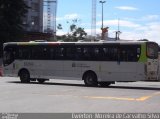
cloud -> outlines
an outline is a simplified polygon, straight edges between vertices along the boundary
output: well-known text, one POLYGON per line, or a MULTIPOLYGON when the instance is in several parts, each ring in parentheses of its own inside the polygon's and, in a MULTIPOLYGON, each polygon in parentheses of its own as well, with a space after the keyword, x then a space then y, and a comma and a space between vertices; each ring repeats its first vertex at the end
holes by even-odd
POLYGON ((155 23, 150 23, 146 25, 148 28, 145 32, 145 34, 148 39, 152 39, 152 41, 157 41, 160 45, 160 32, 159 34, 160 28, 160 22, 153 22, 155 23))
MULTIPOLYGON (((122 34, 120 34, 120 38, 123 39, 128 40, 132 40, 147 39, 151 41, 154 41, 160 44, 160 32, 159 34, 160 28, 160 24, 159 20, 160 16, 155 14, 151 14, 149 15, 143 16, 139 18, 138 17, 136 21, 136 18, 126 18, 119 20, 120 27, 122 34)), ((104 26, 108 26, 110 27, 109 32, 109 36, 114 38, 115 36, 115 32, 117 29, 118 24, 118 20, 116 19, 112 19, 114 20, 104 20, 104 26)), ((92 23, 82 23, 79 25, 84 26, 85 30, 89 36, 91 34, 91 30, 90 25, 92 23)), ((68 19, 79 18, 81 17, 77 14, 68 14, 63 17, 64 20, 68 19)), ((100 35, 101 33, 100 27, 101 27, 102 22, 98 20, 97 25, 96 33, 100 35)), ((62 30, 57 32, 58 35, 63 35, 67 33, 65 30, 65 29, 62 30)))
POLYGON ((115 7, 116 9, 123 10, 135 11, 139 9, 134 7, 128 6, 118 6, 120 7, 115 7))
POLYGON ((126 21, 139 22, 143 23, 150 22, 155 22, 160 20, 160 15, 153 14, 149 14, 151 15, 148 15, 137 18, 133 17, 135 18, 127 17, 126 17, 122 19, 126 21))
MULTIPOLYGON (((157 15, 149 15, 145 16, 139 19, 145 18, 147 18, 143 20, 147 22, 143 22, 143 26, 140 22, 133 22, 129 20, 121 20, 119 21, 120 23, 120 27, 122 34, 120 36, 121 39, 132 40, 147 39, 151 41, 154 41, 160 44, 160 32, 159 34, 160 28, 160 22, 158 20, 159 18, 159 16, 157 15), (154 21, 158 21, 158 22, 154 22, 154 21)), ((109 36, 111 37, 115 37, 115 33, 114 31, 118 30, 113 28, 115 27, 113 26, 117 26, 118 24, 118 20, 108 20, 104 21, 104 26, 108 26, 110 27, 109 32, 109 36)), ((102 21, 98 21, 100 22, 97 22, 97 27, 101 26, 102 21)), ((101 33, 101 31, 99 30, 97 30, 97 33, 101 33)))
POLYGON ((59 36, 67 34, 68 33, 61 30, 58 30, 56 34, 59 36))
POLYGON ((69 19, 70 20, 79 18, 79 15, 75 13, 73 14, 68 14, 64 16, 65 19, 69 19))
POLYGON ((144 20, 148 21, 157 20, 160 18, 159 15, 153 15, 155 14, 151 15, 148 15, 141 18, 141 20, 142 20, 146 21, 144 20))
POLYGON ((77 13, 73 13, 71 14, 67 14, 62 17, 57 17, 56 20, 59 21, 63 20, 67 20, 80 19, 80 15, 77 14, 77 13))
MULTIPOLYGON (((132 27, 132 29, 130 30, 124 30, 122 26, 121 29, 122 29, 121 31, 122 33, 120 34, 120 38, 124 40, 134 40, 147 39, 151 41, 154 41, 160 44, 160 32, 159 34, 160 28, 160 22, 153 22, 151 23, 147 23, 143 26, 139 25, 136 26, 138 27, 132 27)), ((109 30, 109 37, 110 37, 114 38, 115 36, 115 31, 118 29, 112 29, 112 26, 109 30)), ((57 31, 57 35, 63 35, 67 33, 68 32, 61 31, 57 31)), ((91 30, 89 27, 88 29, 83 29, 88 33, 86 34, 91 35, 91 30)), ((100 36, 101 32, 100 28, 97 28, 96 30, 96 34, 99 34, 100 36)), ((135 23, 129 22, 128 20, 128 23, 136 24, 135 23)))
MULTIPOLYGON (((52 29, 54 29, 53 25, 54 27, 54 24, 55 26, 54 21, 58 22, 56 23, 59 24, 59 21, 62 25, 64 27, 62 23, 60 22, 64 22, 65 20, 66 23, 70 21, 70 20, 74 20, 77 19, 77 22, 80 22, 80 15, 76 14, 78 13, 74 13, 72 14, 67 14, 62 17, 57 17, 55 20, 55 16, 52 14, 50 18, 51 28, 52 29)), ((47 12, 44 12, 43 25, 45 30, 47 27, 47 20, 48 22, 47 15, 48 15, 47 12)), ((61 32, 59 33, 63 35, 63 33, 61 32)))
MULTIPOLYGON (((128 27, 133 28, 140 27, 140 25, 130 21, 124 20, 119 20, 119 23, 121 27, 127 27, 130 28, 128 27)), ((107 26, 118 26, 118 20, 106 20, 105 22, 104 20, 104 25, 107 26)), ((99 26, 103 23, 100 21, 98 22, 97 23, 98 27, 99 26)))
MULTIPOLYGON (((88 35, 91 35, 91 29, 84 29, 86 33, 87 32, 88 35)), ((101 34, 101 29, 99 28, 96 29, 96 34, 101 34)))
POLYGON ((121 39, 136 40, 143 39, 147 39, 151 41, 154 41, 160 44, 160 32, 159 34, 160 28, 160 22, 155 22, 151 23, 148 23, 143 26, 138 27, 134 29, 131 31, 122 31, 122 34, 120 35, 121 39))
POLYGON ((135 31, 122 31, 121 35, 120 33, 120 38, 126 40, 136 40, 145 39, 145 35, 144 37, 142 34, 135 31))

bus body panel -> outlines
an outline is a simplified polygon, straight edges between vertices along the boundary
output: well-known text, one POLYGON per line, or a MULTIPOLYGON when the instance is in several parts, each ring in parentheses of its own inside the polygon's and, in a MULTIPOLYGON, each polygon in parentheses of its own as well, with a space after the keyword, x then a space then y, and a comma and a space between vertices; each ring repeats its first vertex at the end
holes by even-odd
POLYGON ((147 79, 152 81, 153 80, 158 80, 158 75, 157 75, 159 71, 157 70, 159 66, 158 59, 148 59, 146 66, 147 64, 147 70, 146 68, 147 72, 147 79))
POLYGON ((101 70, 100 74, 101 78, 101 81, 128 81, 128 79, 131 81, 145 80, 146 79, 141 77, 144 77, 144 64, 140 63, 136 63, 132 62, 128 63, 127 61, 127 63, 123 62, 118 63, 112 62, 106 63, 104 61, 101 65, 101 70), (140 68, 140 66, 142 70, 139 70, 139 71, 136 69, 140 68))
POLYGON ((93 71, 97 75, 98 79, 99 82, 110 81, 128 81, 128 77, 131 81, 145 80, 144 75, 144 64, 140 63, 136 64, 138 63, 131 62, 129 63, 119 62, 121 63, 115 62, 104 62, 98 63, 94 62, 80 61, 77 62, 73 61, 69 61, 64 63, 64 61, 48 61, 44 63, 42 62, 44 61, 38 61, 16 60, 12 65, 5 67, 4 71, 6 72, 4 73, 9 75, 7 76, 19 76, 14 74, 18 74, 21 69, 26 69, 29 71, 31 79, 32 78, 59 78, 57 77, 65 79, 68 77, 72 79, 82 79, 83 74, 88 71, 93 71), (14 64, 15 66, 15 68, 11 68, 13 67, 14 64), (11 70, 6 70, 9 69, 11 70))
POLYGON ((15 67, 14 69, 15 63, 14 61, 13 63, 12 63, 8 66, 3 67, 3 76, 16 77, 17 77, 17 73, 15 67))

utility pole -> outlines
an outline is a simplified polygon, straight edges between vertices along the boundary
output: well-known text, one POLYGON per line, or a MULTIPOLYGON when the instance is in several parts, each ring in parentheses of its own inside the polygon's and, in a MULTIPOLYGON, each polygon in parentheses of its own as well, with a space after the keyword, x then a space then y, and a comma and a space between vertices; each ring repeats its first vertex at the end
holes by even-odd
POLYGON ((107 2, 105 1, 99 1, 102 5, 102 28, 101 26, 102 33, 101 40, 105 39, 104 38, 103 27, 104 27, 103 22, 103 4, 107 2))
POLYGON ((118 18, 118 30, 114 33, 116 33, 116 40, 120 40, 119 36, 120 36, 121 33, 120 28, 120 22, 119 24, 120 20, 118 18))
POLYGON ((96 5, 97 0, 92 0, 92 19, 91 30, 91 34, 93 38, 92 40, 94 41, 96 36, 96 9, 97 3, 96 5))

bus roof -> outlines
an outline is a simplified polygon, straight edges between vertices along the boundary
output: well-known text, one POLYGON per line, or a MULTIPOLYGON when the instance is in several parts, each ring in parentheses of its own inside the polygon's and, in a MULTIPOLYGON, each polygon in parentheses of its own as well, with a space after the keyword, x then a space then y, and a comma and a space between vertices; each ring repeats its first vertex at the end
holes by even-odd
POLYGON ((17 46, 22 45, 101 45, 105 44, 103 45, 107 44, 105 45, 110 44, 110 45, 113 44, 125 44, 123 45, 127 44, 125 45, 129 44, 127 45, 132 44, 130 45, 135 44, 142 44, 147 42, 151 42, 149 41, 113 41, 99 42, 39 42, 35 41, 37 42, 31 41, 33 42, 10 42, 4 43, 4 47, 6 45, 19 45, 17 46))

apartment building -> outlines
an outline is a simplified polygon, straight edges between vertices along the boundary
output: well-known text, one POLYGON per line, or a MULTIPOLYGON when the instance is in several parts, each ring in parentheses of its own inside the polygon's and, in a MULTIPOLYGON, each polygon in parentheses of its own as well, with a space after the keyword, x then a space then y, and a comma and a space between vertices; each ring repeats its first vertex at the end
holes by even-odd
POLYGON ((28 14, 27 12, 25 19, 24 17, 24 22, 26 31, 37 32, 43 32, 43 0, 24 0, 25 2, 30 8, 28 11, 28 14))

